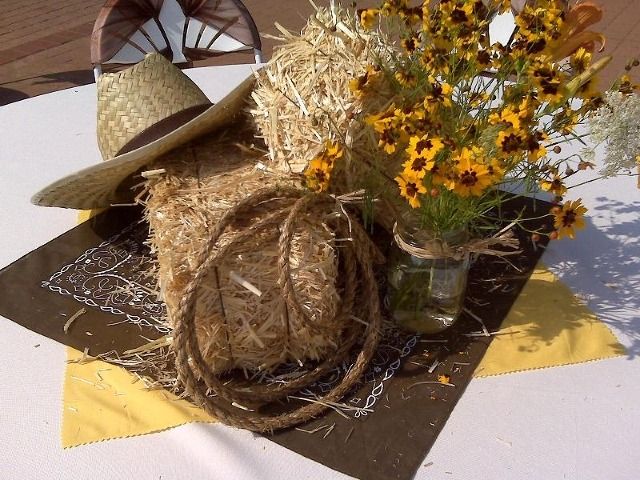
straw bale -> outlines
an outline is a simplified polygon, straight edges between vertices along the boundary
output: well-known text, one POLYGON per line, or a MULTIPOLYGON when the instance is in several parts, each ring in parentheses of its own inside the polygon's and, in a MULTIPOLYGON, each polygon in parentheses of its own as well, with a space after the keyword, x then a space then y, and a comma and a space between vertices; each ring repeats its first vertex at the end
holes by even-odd
MULTIPOLYGON (((323 148, 327 140, 344 145, 344 156, 334 167, 329 188, 332 193, 342 195, 363 189, 369 192, 396 192, 397 186, 393 180, 397 167, 381 157, 377 141, 362 123, 363 113, 381 111, 397 100, 395 90, 384 75, 377 79, 375 95, 359 96, 350 89, 350 82, 364 74, 373 65, 385 69, 396 54, 394 44, 382 30, 368 31, 361 28, 352 11, 333 4, 328 8, 318 8, 300 33, 296 34, 279 27, 282 36, 278 38, 281 42, 268 64, 259 72, 257 85, 252 95, 255 105, 251 112, 261 136, 268 147, 268 165, 276 171, 302 173, 309 163, 323 148)), ((390 230, 396 218, 395 196, 390 198, 378 198, 376 203, 367 202, 374 209, 366 214, 371 214, 377 222, 390 230)))
MULTIPOLYGON (((322 216, 306 213, 299 222, 293 240, 290 262, 293 274, 293 283, 300 303, 316 324, 328 327, 322 333, 310 332, 301 319, 289 312, 277 286, 278 238, 278 223, 234 248, 221 264, 211 269, 198 293, 196 308, 196 328, 201 351, 214 373, 237 368, 253 371, 271 369, 285 362, 303 363, 308 360, 322 360, 335 351, 344 328, 336 314, 340 298, 336 285, 338 266, 333 234, 325 225, 322 216)), ((147 190, 146 213, 150 226, 150 245, 158 260, 158 275, 160 288, 169 312, 169 322, 197 265, 193 263, 197 253, 207 242, 212 228, 228 209, 260 188, 293 181, 255 167, 263 160, 262 153, 244 146, 238 147, 238 140, 252 133, 235 126, 228 129, 225 138, 210 137, 184 148, 174 151, 157 161, 152 167, 162 172, 146 179, 147 190)), ((230 230, 223 235, 215 248, 222 248, 233 233, 246 228, 267 215, 280 200, 275 199, 258 210, 236 217, 230 230)))
POLYGON ((361 108, 361 103, 349 89, 349 82, 365 72, 367 66, 375 63, 386 54, 388 48, 379 32, 374 35, 362 30, 353 14, 339 6, 333 5, 328 8, 319 8, 299 34, 292 33, 277 25, 282 35, 279 39, 283 44, 277 46, 271 60, 258 76, 257 86, 252 95, 256 105, 252 112, 257 126, 269 150, 269 158, 274 169, 286 172, 301 173, 326 140, 338 141, 343 144, 350 144, 350 126, 355 115, 361 108))

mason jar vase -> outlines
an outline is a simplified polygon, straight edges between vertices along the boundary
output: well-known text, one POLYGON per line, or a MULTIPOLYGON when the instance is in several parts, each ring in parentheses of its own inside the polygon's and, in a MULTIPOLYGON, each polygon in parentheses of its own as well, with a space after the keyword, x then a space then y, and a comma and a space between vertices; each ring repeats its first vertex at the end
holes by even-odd
POLYGON ((468 231, 464 228, 444 233, 438 236, 427 230, 418 227, 416 222, 405 217, 394 226, 395 243, 389 261, 387 274, 388 288, 386 299, 387 307, 398 325, 405 329, 421 333, 430 334, 441 332, 454 324, 463 310, 470 260, 470 254, 460 247, 468 241, 468 231))

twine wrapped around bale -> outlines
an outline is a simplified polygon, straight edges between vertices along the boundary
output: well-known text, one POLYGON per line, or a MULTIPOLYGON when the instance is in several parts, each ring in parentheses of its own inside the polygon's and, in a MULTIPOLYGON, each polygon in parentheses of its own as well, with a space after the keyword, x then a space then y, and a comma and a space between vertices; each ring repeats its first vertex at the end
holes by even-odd
MULTIPOLYGON (((331 356, 315 368, 304 373, 293 381, 273 386, 248 385, 244 382, 236 383, 222 380, 208 365, 202 356, 195 327, 197 292, 210 268, 222 259, 236 242, 242 243, 247 237, 255 234, 284 215, 279 243, 280 259, 287 259, 296 222, 304 210, 313 206, 315 212, 320 207, 335 204, 335 199, 327 196, 310 196, 294 188, 267 188, 252 195, 228 211, 213 228, 209 241, 196 258, 197 267, 186 288, 174 316, 174 345, 178 375, 187 392, 200 405, 223 422, 236 427, 265 432, 288 427, 311 419, 328 408, 327 402, 337 402, 359 381, 378 345, 382 320, 379 309, 378 289, 372 268, 374 247, 361 227, 355 222, 337 221, 335 227, 338 234, 353 237, 341 251, 346 267, 345 291, 339 316, 348 326, 344 340, 331 356), (364 343, 352 367, 337 386, 313 403, 282 413, 270 414, 248 410, 247 401, 251 406, 286 398, 290 394, 312 383, 340 363, 362 335, 364 343), (216 244, 236 215, 270 200, 283 197, 297 199, 293 205, 278 209, 246 230, 237 233, 225 248, 217 249, 216 244), (363 333, 361 323, 348 319, 351 315, 356 294, 357 300, 368 320, 363 333)), ((301 309, 296 294, 292 291, 289 262, 282 260, 279 264, 279 285, 282 296, 292 311, 301 309)), ((308 316, 309 327, 318 328, 308 316)))
MULTIPOLYGON (((277 246, 278 224, 275 220, 266 228, 233 247, 223 261, 208 273, 207 280, 198 295, 196 326, 204 356, 212 369, 218 372, 239 368, 248 371, 268 371, 286 362, 320 361, 337 348, 344 326, 336 317, 340 296, 337 286, 338 267, 334 236, 326 227, 324 216, 305 212, 299 220, 291 242, 290 263, 294 271, 292 289, 296 291, 305 316, 290 311, 274 286, 278 279, 279 252, 277 246), (226 320, 222 327, 219 318, 226 320)), ((264 186, 295 185, 295 180, 258 169, 261 153, 238 144, 238 139, 251 138, 245 127, 229 130, 224 138, 209 138, 182 150, 177 150, 155 163, 152 169, 164 172, 147 178, 146 215, 150 225, 150 246, 158 261, 158 275, 161 291, 168 308, 170 326, 173 326, 173 314, 196 267, 195 256, 207 241, 210 230, 228 210, 264 186)), ((291 201, 277 198, 267 210, 262 204, 250 211, 241 211, 215 248, 225 248, 232 236, 269 214, 271 209, 291 201)))

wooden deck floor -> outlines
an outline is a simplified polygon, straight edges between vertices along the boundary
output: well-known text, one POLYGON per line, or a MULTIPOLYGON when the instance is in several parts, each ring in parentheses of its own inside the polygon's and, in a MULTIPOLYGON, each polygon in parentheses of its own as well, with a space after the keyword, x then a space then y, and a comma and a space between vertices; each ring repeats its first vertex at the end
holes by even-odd
MULTIPOLYGON (((89 40, 95 18, 104 0, 0 0, 0 80, 0 105, 56 90, 93 82, 89 56, 89 40)), ((603 80, 605 86, 621 71, 629 58, 640 57, 640 0, 599 0, 605 7, 605 17, 600 26, 607 37, 606 53, 614 55, 615 59, 605 73, 603 80)), ((245 0, 245 4, 252 14, 261 33, 275 34, 274 21, 278 22, 288 28, 299 31, 312 9, 307 0, 245 0)), ((198 63, 202 65, 221 63, 243 63, 252 61, 251 56, 238 54, 198 63)), ((274 40, 264 39, 264 51, 268 59, 271 53, 274 40)), ((358 6, 370 6, 378 4, 377 0, 357 1, 358 6)), ((328 4, 328 0, 316 0, 317 5, 328 4)), ((345 0, 344 4, 353 3, 345 0)), ((635 77, 640 77, 640 70, 635 77)))

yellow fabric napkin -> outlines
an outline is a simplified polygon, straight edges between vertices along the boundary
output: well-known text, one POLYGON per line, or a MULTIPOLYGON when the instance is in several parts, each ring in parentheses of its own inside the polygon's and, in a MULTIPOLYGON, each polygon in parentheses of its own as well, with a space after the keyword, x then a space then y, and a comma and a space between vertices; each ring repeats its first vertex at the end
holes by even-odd
POLYGON ((474 375, 482 377, 520 371, 565 365, 603 359, 623 355, 627 352, 605 324, 598 320, 594 313, 575 296, 568 287, 558 280, 543 264, 539 263, 502 324, 501 333, 494 338, 474 375))
MULTIPOLYGON (((140 435, 160 431, 189 422, 214 422, 215 420, 202 410, 164 390, 146 390, 143 383, 123 368, 100 361, 86 363, 68 363, 65 376, 63 400, 62 442, 64 448, 105 440, 140 435)), ((67 359, 73 361, 81 359, 84 354, 67 346, 67 359)))

